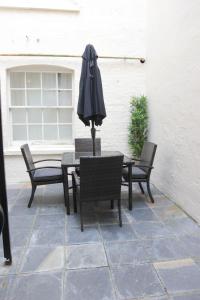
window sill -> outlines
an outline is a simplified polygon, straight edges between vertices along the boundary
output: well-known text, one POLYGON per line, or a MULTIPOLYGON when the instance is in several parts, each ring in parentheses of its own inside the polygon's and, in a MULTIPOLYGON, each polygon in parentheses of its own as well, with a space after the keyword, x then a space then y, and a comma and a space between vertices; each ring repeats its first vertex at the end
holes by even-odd
MULTIPOLYGON (((59 155, 65 152, 73 152, 74 150, 74 145, 30 145, 30 149, 32 154, 35 155, 59 155)), ((10 146, 12 147, 5 148, 4 151, 4 155, 7 156, 21 156, 21 153, 20 146, 10 146)))

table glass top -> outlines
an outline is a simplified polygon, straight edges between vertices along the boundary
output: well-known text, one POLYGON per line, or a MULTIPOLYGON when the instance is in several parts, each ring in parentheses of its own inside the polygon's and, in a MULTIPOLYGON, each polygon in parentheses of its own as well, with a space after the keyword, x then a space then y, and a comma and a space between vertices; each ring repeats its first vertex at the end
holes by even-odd
MULTIPOLYGON (((93 153, 91 152, 65 152, 67 153, 63 153, 61 165, 62 163, 62 166, 67 166, 69 167, 74 166, 78 166, 80 163, 80 157, 87 156, 93 156, 93 153)), ((101 156, 109 156, 122 155, 124 154, 118 151, 102 151, 96 153, 96 157, 101 156)), ((131 158, 129 158, 126 156, 124 156, 124 164, 129 164, 132 162, 131 158)))

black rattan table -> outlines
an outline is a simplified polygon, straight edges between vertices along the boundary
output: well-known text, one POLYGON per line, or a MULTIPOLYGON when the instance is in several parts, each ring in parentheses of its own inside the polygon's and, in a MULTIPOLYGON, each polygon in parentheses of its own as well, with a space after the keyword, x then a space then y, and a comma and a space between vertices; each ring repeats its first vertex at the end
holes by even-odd
MULTIPOLYGON (((64 178, 64 191, 65 203, 68 216, 70 213, 70 208, 69 195, 68 172, 69 174, 68 168, 75 167, 79 167, 80 165, 80 157, 83 156, 93 156, 93 152, 65 152, 67 153, 63 153, 62 160, 61 164, 64 178)), ((131 211, 132 207, 132 180, 131 182, 132 176, 132 165, 135 163, 129 157, 125 156, 124 157, 124 166, 127 166, 129 171, 129 208, 131 211)), ((124 154, 118 151, 102 151, 96 153, 96 156, 107 156, 122 155, 124 154)))

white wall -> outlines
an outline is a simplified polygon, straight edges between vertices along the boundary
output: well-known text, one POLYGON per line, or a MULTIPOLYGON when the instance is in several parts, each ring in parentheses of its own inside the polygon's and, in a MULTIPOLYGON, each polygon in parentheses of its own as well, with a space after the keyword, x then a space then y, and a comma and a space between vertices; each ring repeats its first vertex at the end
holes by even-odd
POLYGON ((147 94, 149 101, 150 125, 150 139, 158 144, 153 181, 161 190, 181 206, 200 223, 200 140, 199 136, 200 120, 200 20, 200 0, 195 0, 191 1, 185 0, 170 0, 166 1, 154 0, 149 0, 147 8, 147 94))
MULTIPOLYGON (((0 34, 1 38, 0 53, 37 53, 82 54, 87 43, 93 43, 99 55, 118 56, 145 56, 145 0, 94 1, 90 0, 79 1, 81 10, 74 12, 63 10, 38 10, 10 9, 0 8, 0 34)), ((99 66, 101 71, 102 77, 107 115, 103 125, 97 135, 102 138, 103 149, 117 149, 128 154, 127 131, 129 119, 129 104, 131 96, 145 94, 145 64, 142 64, 138 61, 111 60, 99 59, 99 66)), ((76 108, 78 96, 78 89, 81 67, 81 59, 62 58, 0 57, 0 65, 1 87, 4 124, 4 141, 5 149, 12 153, 12 146, 8 139, 8 105, 6 73, 8 68, 23 65, 54 65, 69 68, 74 71, 75 88, 74 99, 74 137, 85 137, 90 136, 89 128, 85 128, 76 115, 76 108)), ((24 177, 21 170, 22 162, 17 164, 20 176, 13 176, 11 167, 17 158, 10 156, 6 158, 7 174, 7 181, 22 181, 24 177)), ((64 150, 71 150, 69 146, 64 150)))

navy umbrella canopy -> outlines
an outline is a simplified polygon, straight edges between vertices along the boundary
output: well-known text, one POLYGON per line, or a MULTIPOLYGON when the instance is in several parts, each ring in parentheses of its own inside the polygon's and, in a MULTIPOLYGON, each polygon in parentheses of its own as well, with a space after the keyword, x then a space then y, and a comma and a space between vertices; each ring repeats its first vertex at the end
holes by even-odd
POLYGON ((87 126, 92 125, 91 131, 93 142, 93 153, 95 156, 95 134, 96 130, 94 125, 98 126, 102 125, 102 121, 106 116, 103 94, 102 84, 100 71, 97 64, 97 59, 98 57, 94 47, 90 44, 86 46, 86 47, 82 57, 83 58, 82 65, 81 75, 79 87, 79 97, 78 104, 77 113, 81 121, 87 126))

